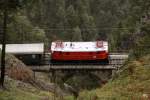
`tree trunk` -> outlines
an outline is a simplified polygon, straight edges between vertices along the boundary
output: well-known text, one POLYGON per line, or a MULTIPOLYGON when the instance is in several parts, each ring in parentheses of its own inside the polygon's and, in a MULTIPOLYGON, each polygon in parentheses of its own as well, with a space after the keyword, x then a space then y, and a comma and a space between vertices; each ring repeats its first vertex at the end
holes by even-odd
POLYGON ((2 49, 1 62, 1 72, 0 85, 2 87, 4 87, 4 83, 5 73, 5 51, 6 43, 6 39, 7 25, 7 19, 8 15, 7 10, 6 8, 3 13, 4 18, 3 21, 3 28, 2 41, 2 49))

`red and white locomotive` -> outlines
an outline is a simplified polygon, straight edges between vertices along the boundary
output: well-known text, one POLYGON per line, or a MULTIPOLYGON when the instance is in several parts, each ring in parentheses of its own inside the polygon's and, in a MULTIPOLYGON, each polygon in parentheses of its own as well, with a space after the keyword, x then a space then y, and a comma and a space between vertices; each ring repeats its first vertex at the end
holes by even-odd
POLYGON ((69 42, 55 41, 57 42, 52 42, 51 47, 51 63, 54 64, 63 64, 70 63, 68 64, 72 63, 77 64, 85 63, 100 64, 104 63, 107 64, 109 62, 108 57, 108 42, 106 41, 87 42, 69 42))

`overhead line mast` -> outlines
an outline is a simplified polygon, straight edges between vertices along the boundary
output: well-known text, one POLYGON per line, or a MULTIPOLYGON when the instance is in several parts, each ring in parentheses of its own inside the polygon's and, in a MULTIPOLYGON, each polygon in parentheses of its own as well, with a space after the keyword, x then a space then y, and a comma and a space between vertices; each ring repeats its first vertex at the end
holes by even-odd
POLYGON ((2 41, 2 48, 1 61, 1 74, 0 83, 1 87, 4 87, 4 83, 5 73, 5 54, 6 40, 7 26, 8 10, 7 7, 7 2, 9 1, 6 0, 5 3, 5 8, 3 12, 3 17, 4 15, 3 19, 4 17, 3 24, 3 28, 2 41))

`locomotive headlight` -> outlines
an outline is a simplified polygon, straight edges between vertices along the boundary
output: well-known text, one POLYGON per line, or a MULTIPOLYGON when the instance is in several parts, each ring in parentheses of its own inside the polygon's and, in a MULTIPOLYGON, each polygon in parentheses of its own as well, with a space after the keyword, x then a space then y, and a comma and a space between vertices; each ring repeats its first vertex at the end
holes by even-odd
POLYGON ((98 58, 95 56, 93 56, 93 58, 98 58))

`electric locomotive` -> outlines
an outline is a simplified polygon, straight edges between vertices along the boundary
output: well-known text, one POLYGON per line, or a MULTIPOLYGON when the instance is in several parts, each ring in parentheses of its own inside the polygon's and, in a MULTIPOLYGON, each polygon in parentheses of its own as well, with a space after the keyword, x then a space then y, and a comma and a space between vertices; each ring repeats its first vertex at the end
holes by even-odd
POLYGON ((107 64, 109 63, 108 54, 108 42, 106 41, 102 41, 86 42, 71 42, 55 41, 57 42, 52 42, 51 47, 51 64, 107 64))

